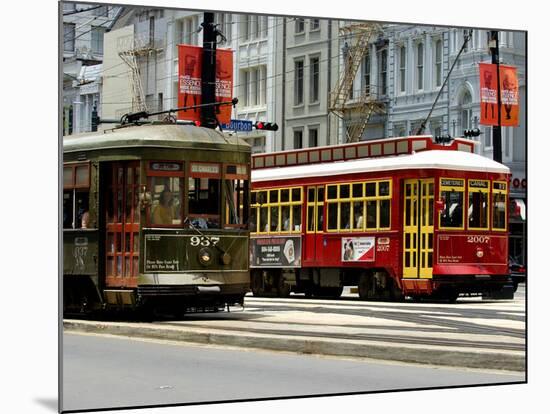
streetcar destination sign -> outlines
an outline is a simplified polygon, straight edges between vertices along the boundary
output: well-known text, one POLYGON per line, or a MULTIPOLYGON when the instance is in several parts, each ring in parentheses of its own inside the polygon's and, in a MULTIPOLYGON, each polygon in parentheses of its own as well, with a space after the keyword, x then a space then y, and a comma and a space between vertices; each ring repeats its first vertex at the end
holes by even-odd
POLYGON ((221 124, 222 129, 245 132, 251 132, 253 127, 253 125, 252 121, 231 119, 230 123, 227 123, 221 124))

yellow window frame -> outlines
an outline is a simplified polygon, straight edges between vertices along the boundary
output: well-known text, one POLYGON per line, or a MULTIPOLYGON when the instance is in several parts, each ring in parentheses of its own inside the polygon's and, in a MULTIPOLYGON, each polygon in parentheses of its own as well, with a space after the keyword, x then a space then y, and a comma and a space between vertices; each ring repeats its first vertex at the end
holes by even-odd
POLYGON ((468 230, 474 230, 478 231, 485 230, 489 230, 490 226, 490 214, 489 212, 491 208, 491 201, 490 186, 491 184, 489 180, 477 179, 468 179, 468 213, 469 211, 469 198, 471 193, 485 193, 487 196, 486 220, 487 226, 485 227, 469 227, 469 214, 465 215, 468 223, 468 230), (472 191, 471 182, 484 182, 487 184, 487 188, 475 187, 472 191))
POLYGON ((445 191, 458 192, 462 192, 462 210, 462 227, 445 227, 441 225, 442 212, 440 210, 438 217, 438 224, 440 230, 465 230, 465 211, 464 207, 466 188, 466 180, 462 178, 441 177, 439 183, 439 199, 442 199, 442 193, 445 191), (453 185, 443 185, 443 180, 449 180, 462 181, 463 184, 461 186, 453 185))
MULTIPOLYGON (((302 206, 303 194, 303 190, 301 186, 290 187, 273 188, 258 190, 254 190, 251 192, 257 194, 256 198, 257 202, 259 199, 258 195, 261 191, 266 193, 266 202, 252 204, 251 208, 257 208, 256 220, 257 220, 256 231, 250 234, 300 234, 302 230, 294 230, 294 206, 302 206), (289 207, 289 216, 290 230, 282 230, 282 208, 287 206, 289 207), (272 208, 278 208, 278 221, 277 226, 278 230, 271 231, 271 214, 272 208), (267 208, 267 231, 260 228, 260 216, 261 208, 267 208), (289 190, 288 201, 281 202, 281 192, 285 190, 289 190), (277 192, 276 202, 271 202, 270 196, 274 190, 277 192), (299 189, 299 195, 298 199, 294 199, 294 190, 299 189)), ((303 223, 299 222, 302 229, 303 223)))
POLYGON ((507 221, 508 213, 507 197, 508 193, 508 183, 505 181, 495 181, 497 180, 491 182, 490 206, 491 212, 490 216, 491 218, 491 231, 506 232, 508 229, 508 219, 507 221), (493 196, 496 194, 504 195, 504 228, 494 228, 494 213, 493 206, 494 200, 493 196), (505 189, 495 189, 495 184, 504 185, 505 189))
POLYGON ((330 204, 337 204, 337 228, 328 228, 328 216, 326 221, 327 225, 327 232, 333 233, 346 232, 385 231, 391 229, 391 201, 393 193, 393 179, 383 179, 355 182, 350 182, 334 184, 327 184, 325 190, 325 203, 327 206, 327 217, 330 204), (367 201, 376 201, 376 226, 367 228, 367 201), (353 222, 354 214, 354 202, 363 202, 363 222, 361 228, 356 228, 353 222), (341 228, 342 223, 340 222, 341 214, 341 209, 342 203, 350 203, 350 229, 341 228), (381 207, 381 201, 390 199, 389 206, 389 226, 385 227, 380 227, 381 207), (353 197, 353 187, 358 184, 362 184, 362 197, 353 197), (375 196, 366 196, 366 185, 375 183, 375 196), (380 184, 388 182, 388 195, 380 195, 380 184), (336 198, 328 198, 328 187, 334 187, 335 185, 337 189, 336 198), (341 197, 341 186, 349 186, 349 196, 345 198, 341 197))

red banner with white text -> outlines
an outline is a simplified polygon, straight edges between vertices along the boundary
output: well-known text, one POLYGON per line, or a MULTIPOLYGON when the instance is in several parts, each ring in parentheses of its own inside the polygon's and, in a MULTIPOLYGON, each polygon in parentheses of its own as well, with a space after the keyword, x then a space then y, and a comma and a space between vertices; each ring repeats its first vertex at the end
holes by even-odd
MULTIPOLYGON (((203 51, 202 47, 187 45, 178 45, 178 57, 179 55, 178 74, 178 107, 185 107, 199 105, 202 103, 202 91, 201 87, 202 79, 202 59, 203 51)), ((233 77, 233 52, 229 49, 216 49, 216 102, 224 102, 232 100, 233 77)), ((231 119, 232 105, 224 105, 216 108, 216 115, 220 123, 229 123, 231 119)), ((200 108, 196 108, 178 112, 177 118, 181 120, 194 121, 200 121, 200 108)))
MULTIPOLYGON (((500 72, 501 106, 500 110, 501 114, 501 126, 519 126, 519 87, 516 67, 504 65, 500 65, 500 72)), ((498 126, 498 101, 497 103, 498 84, 496 64, 479 63, 480 83, 480 89, 481 115, 480 124, 498 126)))

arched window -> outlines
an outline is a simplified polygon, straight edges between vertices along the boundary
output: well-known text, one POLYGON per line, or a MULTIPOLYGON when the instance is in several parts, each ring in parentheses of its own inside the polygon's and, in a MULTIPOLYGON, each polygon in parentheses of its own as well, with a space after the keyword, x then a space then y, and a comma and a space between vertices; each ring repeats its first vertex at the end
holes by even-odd
POLYGON ((462 95, 459 101, 459 110, 460 110, 459 114, 460 118, 461 132, 465 129, 469 129, 472 128, 472 97, 469 91, 467 89, 462 95))

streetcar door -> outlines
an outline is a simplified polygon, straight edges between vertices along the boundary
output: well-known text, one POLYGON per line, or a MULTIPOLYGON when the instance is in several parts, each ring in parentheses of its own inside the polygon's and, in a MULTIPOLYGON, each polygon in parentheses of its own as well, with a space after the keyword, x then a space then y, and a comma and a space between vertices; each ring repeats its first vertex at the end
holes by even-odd
POLYGON ((131 287, 137 287, 137 281, 139 270, 139 227, 140 213, 138 204, 139 196, 139 178, 140 168, 139 161, 119 162, 109 164, 107 170, 107 176, 104 181, 106 185, 105 194, 105 207, 104 211, 106 227, 105 235, 106 239, 105 258, 105 281, 106 287, 114 288, 131 287))
POLYGON ((319 260, 322 253, 323 216, 324 196, 324 186, 308 186, 306 190, 306 201, 307 205, 306 214, 306 230, 304 240, 304 262, 309 262, 310 264, 319 260))
POLYGON ((404 218, 403 225, 404 229, 403 252, 403 278, 431 278, 433 267, 433 243, 434 221, 434 179, 415 179, 404 181, 404 218))

